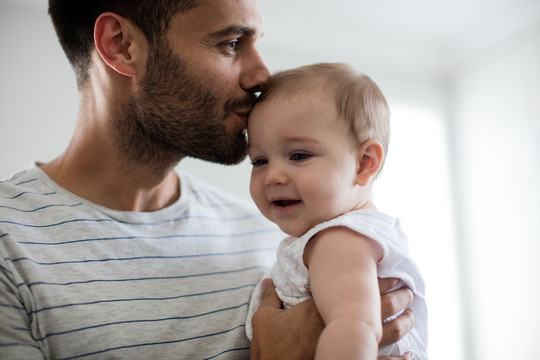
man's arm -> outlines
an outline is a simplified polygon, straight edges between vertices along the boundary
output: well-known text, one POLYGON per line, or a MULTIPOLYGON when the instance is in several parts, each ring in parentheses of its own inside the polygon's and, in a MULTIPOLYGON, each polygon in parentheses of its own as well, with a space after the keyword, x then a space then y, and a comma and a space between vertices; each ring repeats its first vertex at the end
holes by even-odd
MULTIPOLYGON (((277 295, 271 281, 267 278, 264 283, 266 287, 261 305, 252 318, 253 330, 253 339, 251 345, 251 359, 264 360, 282 359, 287 360, 313 359, 318 339, 324 327, 324 324, 315 306, 313 299, 309 299, 287 310, 283 310, 281 301, 277 295)), ((383 336, 378 346, 382 347, 397 342, 412 329, 414 321, 411 310, 407 310, 393 321, 383 325, 383 336)), ((381 295, 381 304, 382 318, 387 318, 407 307, 411 304, 413 296, 409 289, 404 288, 381 295)), ((394 287, 400 280, 392 279, 379 279, 379 289, 382 293, 394 287)), ((412 360, 411 354, 407 354, 400 357, 384 358, 386 360, 412 360)))
POLYGON ((11 276, 12 272, 8 268, 2 257, 0 261, 0 359, 44 359, 44 355, 41 350, 39 345, 32 337, 28 316, 25 308, 19 297, 22 297, 11 276))

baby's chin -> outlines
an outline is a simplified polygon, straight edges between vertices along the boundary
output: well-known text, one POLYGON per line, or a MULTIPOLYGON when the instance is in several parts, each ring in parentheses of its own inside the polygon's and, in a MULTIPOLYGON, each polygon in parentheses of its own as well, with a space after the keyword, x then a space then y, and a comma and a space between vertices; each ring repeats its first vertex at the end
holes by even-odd
POLYGON ((315 223, 315 225, 304 228, 295 228, 293 229, 287 226, 283 226, 279 225, 280 229, 286 234, 293 237, 298 238, 302 237, 304 235, 312 228, 316 225, 315 223))

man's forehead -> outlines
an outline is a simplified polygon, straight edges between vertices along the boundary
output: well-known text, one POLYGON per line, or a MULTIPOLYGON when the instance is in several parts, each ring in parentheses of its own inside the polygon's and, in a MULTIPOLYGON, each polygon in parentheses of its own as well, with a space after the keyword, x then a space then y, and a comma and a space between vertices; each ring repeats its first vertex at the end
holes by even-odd
POLYGON ((182 23, 192 31, 202 34, 220 36, 227 36, 233 34, 261 37, 263 29, 262 19, 258 10, 257 0, 200 0, 197 6, 175 17, 180 26, 182 23))

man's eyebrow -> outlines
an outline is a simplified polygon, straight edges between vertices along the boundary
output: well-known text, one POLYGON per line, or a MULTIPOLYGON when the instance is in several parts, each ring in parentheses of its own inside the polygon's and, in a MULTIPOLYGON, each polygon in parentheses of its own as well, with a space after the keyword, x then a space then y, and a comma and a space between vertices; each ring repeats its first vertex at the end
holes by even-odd
POLYGON ((254 28, 249 27, 240 25, 232 25, 211 33, 207 37, 214 38, 221 38, 237 36, 245 35, 246 36, 251 37, 255 36, 256 32, 254 28))

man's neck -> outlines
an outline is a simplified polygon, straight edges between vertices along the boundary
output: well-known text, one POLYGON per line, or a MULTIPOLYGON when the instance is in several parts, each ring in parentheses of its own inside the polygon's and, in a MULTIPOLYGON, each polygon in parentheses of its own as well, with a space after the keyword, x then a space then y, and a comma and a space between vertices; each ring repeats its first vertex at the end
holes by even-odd
MULTIPOLYGON (((119 138, 118 130, 114 125, 122 106, 133 91, 133 79, 120 76, 106 67, 97 67, 96 76, 100 78, 99 82, 90 81, 80 88, 79 111, 77 124, 71 141, 66 150, 60 157, 42 166, 43 171, 61 186, 78 196, 100 205, 116 210, 146 212, 159 210, 173 204, 180 196, 180 181, 173 170, 180 159, 177 155, 148 150, 148 153, 156 155, 151 159, 133 160, 126 152, 119 138), (114 81, 100 81, 116 77, 114 81)), ((95 63, 101 64, 99 57, 95 53, 95 63)), ((144 144, 137 144, 146 148, 144 144)))
POLYGON ((172 169, 162 176, 148 175, 143 168, 131 169, 124 167, 115 168, 109 163, 101 166, 97 166, 86 163, 82 160, 75 162, 70 161, 68 155, 64 154, 50 163, 42 165, 42 170, 59 185, 78 196, 96 204, 112 209, 126 211, 146 212, 159 210, 173 204, 180 196, 180 184, 179 179, 172 169))
POLYGON ((62 187, 80 197, 97 204, 116 210, 145 212, 158 210, 167 207, 176 201, 180 195, 180 188, 179 179, 173 170, 177 162, 171 161, 167 165, 157 166, 151 163, 145 164, 135 163, 124 158, 114 144, 113 140, 103 133, 92 133, 80 125, 72 140, 66 151, 58 158, 42 166, 43 171, 62 187))

